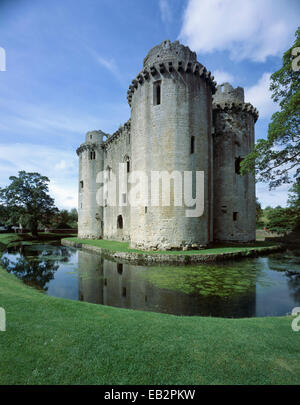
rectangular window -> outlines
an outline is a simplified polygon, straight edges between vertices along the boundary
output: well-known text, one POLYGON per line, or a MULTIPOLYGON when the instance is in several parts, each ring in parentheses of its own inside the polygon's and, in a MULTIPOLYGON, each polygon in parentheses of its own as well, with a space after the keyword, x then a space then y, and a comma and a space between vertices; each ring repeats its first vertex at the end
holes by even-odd
POLYGON ((130 162, 131 161, 127 160, 127 173, 131 172, 130 171, 130 162))
POLYGON ((126 203, 126 193, 123 193, 122 195, 123 203, 126 203))
POLYGON ((125 297, 126 297, 126 289, 124 286, 122 289, 122 296, 125 297))
POLYGON ((237 221, 238 216, 238 212, 233 212, 233 221, 237 221))
POLYGON ((241 167, 241 163, 244 159, 245 158, 238 157, 236 158, 235 159, 235 172, 236 174, 240 174, 241 167))
POLYGON ((161 81, 156 81, 158 82, 154 82, 153 87, 153 105, 160 105, 161 103, 161 81))
POLYGON ((96 158, 96 152, 95 151, 91 151, 90 154, 90 158, 91 160, 95 160, 96 158))
POLYGON ((147 207, 145 207, 145 215, 147 212, 147 207))
POLYGON ((193 136, 191 136, 190 152, 192 154, 194 153, 195 147, 195 137, 193 136))
POLYGON ((84 182, 82 181, 80 181, 80 189, 83 189, 84 185, 84 182))

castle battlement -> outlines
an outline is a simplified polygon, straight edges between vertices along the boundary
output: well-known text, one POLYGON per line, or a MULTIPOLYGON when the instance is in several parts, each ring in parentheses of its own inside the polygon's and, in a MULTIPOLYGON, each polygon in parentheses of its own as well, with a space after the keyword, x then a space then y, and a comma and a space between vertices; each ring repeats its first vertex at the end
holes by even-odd
POLYGON ((188 47, 181 44, 177 41, 172 42, 169 40, 165 40, 160 44, 152 48, 148 53, 144 60, 143 64, 144 68, 150 68, 153 64, 162 63, 170 61, 177 59, 178 60, 182 60, 186 62, 196 62, 196 53, 191 51, 188 47))
POLYGON ((130 119, 119 128, 118 129, 118 130, 114 132, 110 137, 109 135, 105 141, 104 140, 103 147, 105 148, 112 142, 117 140, 119 136, 130 131, 131 122, 130 119))
MULTIPOLYGON (((191 60, 190 58, 182 59, 172 52, 165 55, 165 57, 158 60, 154 60, 158 58, 151 58, 151 65, 147 62, 146 66, 132 81, 127 92, 127 99, 130 106, 132 101, 133 94, 137 90, 139 86, 146 82, 153 81, 157 81, 164 77, 170 76, 174 79, 184 80, 183 74, 188 73, 204 79, 211 88, 212 94, 216 93, 216 88, 217 84, 214 80, 214 76, 212 76, 210 71, 206 70, 208 69, 196 60, 191 60)), ((186 49, 186 48, 191 52, 188 47, 180 46, 186 49)), ((175 49, 178 49, 177 45, 175 49)))

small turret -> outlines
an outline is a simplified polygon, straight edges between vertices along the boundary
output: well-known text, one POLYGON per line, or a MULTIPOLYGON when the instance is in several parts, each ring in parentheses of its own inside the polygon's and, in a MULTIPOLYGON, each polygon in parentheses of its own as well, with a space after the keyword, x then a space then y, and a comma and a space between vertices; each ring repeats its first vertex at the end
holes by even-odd
POLYGON ((244 103, 244 90, 242 87, 238 87, 235 89, 230 85, 231 84, 227 82, 217 86, 217 89, 215 94, 213 98, 213 102, 216 104, 218 103, 233 102, 240 103, 244 103))
POLYGON ((249 103, 244 103, 244 89, 240 87, 234 88, 227 82, 217 87, 213 100, 214 134, 213 139, 214 161, 214 240, 220 241, 247 242, 255 240, 256 219, 255 214, 255 180, 252 174, 241 175, 240 165, 245 156, 251 152, 254 146, 254 125, 258 117, 258 111, 249 103))
POLYGON ((103 137, 107 135, 100 130, 87 132, 85 142, 76 150, 79 157, 79 194, 78 219, 79 237, 84 238, 90 238, 97 239, 102 237, 103 233, 103 207, 98 204, 96 197, 99 186, 96 182, 97 174, 103 170, 104 165, 103 148, 102 149, 103 137))

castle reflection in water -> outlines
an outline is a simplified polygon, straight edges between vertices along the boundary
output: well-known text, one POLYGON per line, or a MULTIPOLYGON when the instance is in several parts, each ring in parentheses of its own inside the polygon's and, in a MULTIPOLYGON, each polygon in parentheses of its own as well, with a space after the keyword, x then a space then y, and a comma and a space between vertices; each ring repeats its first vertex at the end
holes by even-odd
POLYGON ((163 288, 158 288, 147 280, 147 277, 143 277, 150 268, 124 263, 119 263, 103 258, 103 256, 80 250, 78 252, 78 264, 79 300, 99 304, 123 308, 159 312, 177 315, 194 315, 232 317, 249 317, 256 316, 256 287, 255 282, 247 292, 248 293, 236 297, 224 298, 213 296, 206 297, 196 294, 186 294, 182 292, 163 288))

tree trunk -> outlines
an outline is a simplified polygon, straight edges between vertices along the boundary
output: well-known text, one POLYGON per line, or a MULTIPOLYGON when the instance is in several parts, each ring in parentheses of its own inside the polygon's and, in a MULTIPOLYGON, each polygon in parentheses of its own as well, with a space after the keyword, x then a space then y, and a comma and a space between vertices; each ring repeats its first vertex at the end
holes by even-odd
POLYGON ((38 237, 38 225, 37 223, 33 223, 31 227, 31 233, 33 237, 38 237))

